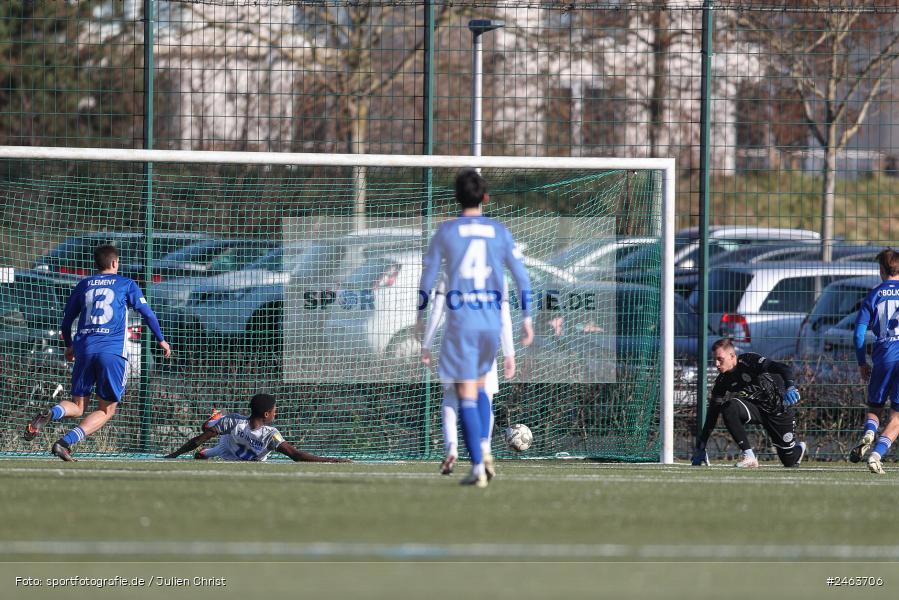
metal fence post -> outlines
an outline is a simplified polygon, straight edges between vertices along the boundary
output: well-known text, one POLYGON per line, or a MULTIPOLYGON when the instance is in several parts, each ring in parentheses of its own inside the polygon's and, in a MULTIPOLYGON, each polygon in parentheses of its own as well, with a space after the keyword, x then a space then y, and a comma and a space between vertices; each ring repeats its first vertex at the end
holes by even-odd
MULTIPOLYGON (((143 54, 144 58, 143 79, 144 88, 143 93, 144 116, 143 121, 143 149, 153 149, 153 127, 154 35, 153 23, 155 7, 154 0, 144 0, 143 12, 144 26, 144 37, 143 54)), ((142 452, 146 453, 150 452, 150 426, 152 406, 150 388, 151 355, 153 344, 149 331, 144 331, 142 338, 140 389, 140 447, 142 452)), ((153 164, 147 161, 144 165, 144 179, 143 200, 145 212, 144 239, 144 291, 152 307, 152 300, 150 286, 152 281, 153 237, 153 164)))
POLYGON ((702 429, 706 414, 707 392, 708 299, 708 238, 709 216, 710 146, 710 96, 713 17, 713 0, 704 0, 702 18, 701 79, 701 116, 700 154, 699 209, 699 238, 700 242, 699 279, 699 295, 700 299, 699 316, 697 381, 696 432, 697 438, 702 429))

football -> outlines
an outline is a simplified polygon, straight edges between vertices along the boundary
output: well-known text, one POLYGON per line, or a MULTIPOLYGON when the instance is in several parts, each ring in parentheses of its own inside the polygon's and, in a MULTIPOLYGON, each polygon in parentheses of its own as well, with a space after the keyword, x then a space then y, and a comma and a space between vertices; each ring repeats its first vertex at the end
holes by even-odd
POLYGON ((508 446, 515 451, 522 452, 528 449, 531 445, 533 441, 533 435, 531 431, 526 425, 521 424, 517 424, 505 430, 505 439, 508 446))

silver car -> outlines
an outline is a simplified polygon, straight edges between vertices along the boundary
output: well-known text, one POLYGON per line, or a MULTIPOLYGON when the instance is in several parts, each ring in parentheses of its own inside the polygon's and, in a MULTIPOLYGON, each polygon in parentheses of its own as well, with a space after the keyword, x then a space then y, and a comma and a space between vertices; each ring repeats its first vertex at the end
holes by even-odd
MULTIPOLYGON (((711 269, 709 273, 709 326, 721 336, 732 338, 738 350, 756 352, 772 358, 784 358, 794 354, 800 326, 824 288, 836 281, 853 277, 876 275, 880 272, 874 263, 826 263, 818 261, 801 262, 775 262, 750 265, 730 265, 711 269)), ((698 291, 691 295, 691 305, 698 305, 698 291)))
POLYGON ((881 283, 882 279, 879 275, 850 278, 834 282, 826 287, 808 315, 803 321, 798 335, 796 353, 797 358, 805 360, 816 360, 825 353, 825 334, 849 315, 855 316, 862 301, 870 290, 881 283))

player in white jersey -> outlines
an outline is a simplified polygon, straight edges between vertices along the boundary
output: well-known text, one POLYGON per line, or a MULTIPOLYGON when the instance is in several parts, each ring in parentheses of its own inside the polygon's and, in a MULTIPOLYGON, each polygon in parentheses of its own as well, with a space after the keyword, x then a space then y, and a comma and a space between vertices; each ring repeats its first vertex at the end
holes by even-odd
POLYGON ((431 240, 422 262, 416 332, 418 339, 422 340, 425 327, 425 312, 439 274, 443 270, 447 281, 446 306, 446 326, 441 347, 441 356, 438 368, 441 379, 455 382, 462 417, 463 435, 472 463, 472 472, 459 483, 483 488, 487 486, 486 469, 480 443, 482 429, 488 429, 490 421, 489 403, 484 388, 485 378, 495 360, 501 331, 500 307, 505 285, 504 269, 509 268, 521 297, 523 337, 522 344, 527 347, 533 340, 533 328, 529 313, 532 292, 527 271, 521 261, 521 255, 510 232, 499 221, 482 216, 481 205, 489 200, 486 181, 472 168, 459 173, 455 182, 455 195, 462 209, 461 215, 440 225, 431 240))
MULTIPOLYGON (((454 382, 450 380, 442 380, 443 398, 441 406, 442 425, 444 440, 445 458, 440 467, 441 474, 448 475, 452 473, 458 457, 458 441, 457 418, 459 403, 454 382)), ((495 475, 491 446, 494 421, 492 407, 492 401, 499 388, 496 359, 485 379, 484 388, 491 406, 490 422, 486 431, 481 430, 481 446, 484 457, 485 469, 488 479, 492 479, 495 475)), ((422 344, 422 361, 428 367, 431 363, 431 349, 437 330, 445 319, 445 301, 446 285, 444 279, 437 288, 428 325, 422 344)), ((504 374, 507 379, 514 378, 516 365, 511 318, 508 300, 508 286, 506 285, 501 311, 502 326, 501 341, 504 359, 504 374)))
POLYGON ((195 458, 209 458, 213 456, 232 461, 266 461, 273 450, 282 453, 295 461, 320 462, 351 462, 346 459, 320 457, 297 449, 287 442, 276 428, 270 425, 274 420, 276 413, 276 402, 274 397, 268 394, 256 394, 250 401, 250 416, 235 414, 221 415, 216 412, 203 426, 203 433, 191 439, 177 450, 165 456, 165 458, 175 458, 200 446, 205 442, 219 435, 223 436, 219 444, 209 451, 199 451, 195 458))

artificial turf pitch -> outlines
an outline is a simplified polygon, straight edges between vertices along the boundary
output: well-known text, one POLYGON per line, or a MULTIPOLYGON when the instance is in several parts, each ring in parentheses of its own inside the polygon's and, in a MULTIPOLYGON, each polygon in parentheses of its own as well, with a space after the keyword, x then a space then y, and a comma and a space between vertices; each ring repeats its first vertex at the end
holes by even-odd
POLYGON ((885 597, 899 592, 899 546, 895 522, 899 468, 889 464, 886 476, 871 475, 863 465, 830 465, 783 469, 771 463, 751 472, 723 466, 604 465, 580 462, 519 461, 499 463, 499 476, 485 491, 457 485, 465 467, 449 478, 438 475, 436 463, 297 464, 283 461, 239 464, 210 461, 82 460, 76 464, 47 459, 0 459, 0 548, 0 597, 176 597, 241 595, 260 576, 274 592, 304 591, 303 597, 459 597, 459 581, 475 576, 481 587, 477 597, 756 598, 767 590, 798 597, 885 597), (138 573, 143 577, 231 577, 230 587, 165 585, 123 588, 9 586, 25 572, 37 577, 138 573), (875 577, 874 584, 827 586, 826 577, 875 577))

